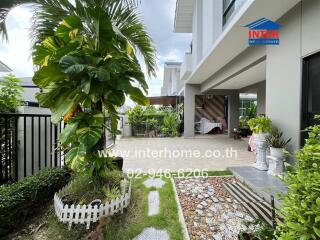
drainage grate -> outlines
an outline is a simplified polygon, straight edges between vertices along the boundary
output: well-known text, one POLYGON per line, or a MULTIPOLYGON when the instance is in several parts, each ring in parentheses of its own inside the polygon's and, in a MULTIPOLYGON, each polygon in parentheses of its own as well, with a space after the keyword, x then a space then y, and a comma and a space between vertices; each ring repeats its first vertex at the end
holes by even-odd
POLYGON ((244 207, 254 218, 258 219, 262 219, 266 222, 272 226, 274 225, 273 218, 273 210, 271 204, 267 202, 249 189, 240 183, 227 183, 223 185, 229 193, 240 203, 244 206, 244 207))

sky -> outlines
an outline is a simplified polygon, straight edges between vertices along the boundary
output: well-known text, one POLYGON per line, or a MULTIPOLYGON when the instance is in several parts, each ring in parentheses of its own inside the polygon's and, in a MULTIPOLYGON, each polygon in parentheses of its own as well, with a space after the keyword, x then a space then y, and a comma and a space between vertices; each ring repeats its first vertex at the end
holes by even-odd
MULTIPOLYGON (((152 38, 157 51, 157 63, 158 67, 157 72, 157 77, 148 80, 149 88, 149 96, 158 96, 160 95, 163 78, 163 72, 164 62, 169 61, 180 61, 183 59, 184 53, 188 51, 191 40, 191 35, 189 34, 174 33, 173 31, 174 19, 176 0, 142 0, 139 9, 141 17, 148 31, 152 38)), ((30 56, 30 49, 31 43, 29 37, 29 33, 30 21, 32 14, 30 7, 26 6, 21 6, 13 9, 9 15, 6 22, 9 34, 9 43, 0 42, 0 60, 10 67, 15 75, 19 77, 33 77, 33 65, 30 56)))

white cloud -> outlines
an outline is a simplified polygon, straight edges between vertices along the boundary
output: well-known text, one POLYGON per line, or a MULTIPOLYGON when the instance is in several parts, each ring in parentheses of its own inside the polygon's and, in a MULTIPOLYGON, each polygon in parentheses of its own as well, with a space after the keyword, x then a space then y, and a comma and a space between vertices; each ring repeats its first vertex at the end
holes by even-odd
MULTIPOLYGON (((173 33, 173 25, 176 0, 143 0, 140 9, 142 18, 157 48, 158 56, 158 62, 157 77, 153 78, 149 78, 146 74, 147 81, 149 85, 149 96, 160 96, 163 78, 163 72, 164 62, 169 61, 181 61, 185 52, 189 50, 191 38, 191 34, 179 34, 173 33)), ((7 21, 9 36, 9 43, 0 43, 0 60, 7 64, 11 68, 18 77, 25 77, 33 75, 33 68, 32 61, 30 58, 31 53, 30 50, 31 44, 28 34, 29 36, 30 19, 32 15, 29 7, 24 6, 13 9, 9 15, 7 21)), ((145 65, 141 67, 145 70, 145 65)))
POLYGON ((0 60, 7 64, 12 70, 13 68, 13 73, 19 77, 24 77, 33 76, 33 70, 32 61, 30 58, 31 53, 30 50, 31 43, 29 37, 29 33, 30 19, 32 15, 31 11, 26 7, 15 7, 9 14, 7 21, 7 25, 9 36, 9 43, 1 42, 0 45, 0 60))

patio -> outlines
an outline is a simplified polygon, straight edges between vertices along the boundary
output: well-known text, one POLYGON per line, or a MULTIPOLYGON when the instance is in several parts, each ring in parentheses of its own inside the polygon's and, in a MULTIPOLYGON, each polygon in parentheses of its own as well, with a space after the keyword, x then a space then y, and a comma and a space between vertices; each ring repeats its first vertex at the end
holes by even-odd
POLYGON ((189 171, 197 169, 202 170, 224 170, 228 167, 243 166, 250 165, 255 162, 253 153, 247 151, 247 140, 234 140, 225 135, 199 135, 192 139, 178 138, 124 138, 116 141, 113 151, 115 154, 124 158, 124 171, 144 172, 153 171, 163 171, 167 170, 174 171, 189 171))

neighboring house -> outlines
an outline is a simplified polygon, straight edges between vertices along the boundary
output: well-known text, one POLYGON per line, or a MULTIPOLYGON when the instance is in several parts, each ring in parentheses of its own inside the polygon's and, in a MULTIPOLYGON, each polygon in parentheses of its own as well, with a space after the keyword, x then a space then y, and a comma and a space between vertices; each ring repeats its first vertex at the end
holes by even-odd
POLYGON ((0 62, 0 73, 12 72, 12 70, 5 64, 1 61, 0 62))
POLYGON ((179 62, 165 62, 164 67, 164 73, 163 86, 161 90, 161 96, 178 96, 183 87, 183 83, 180 79, 180 73, 181 63, 179 62))
POLYGON ((23 80, 21 85, 24 89, 23 95, 23 99, 25 103, 25 105, 30 106, 35 106, 35 107, 39 106, 38 102, 36 99, 36 94, 40 92, 40 89, 33 83, 32 78, 33 77, 24 77, 19 79, 23 80))
POLYGON ((313 123, 313 116, 320 112, 320 31, 318 31, 320 23, 320 0, 314 0, 199 0, 177 0, 174 31, 178 33, 192 33, 192 53, 187 53, 182 64, 180 75, 185 85, 184 92, 185 106, 184 115, 185 137, 194 137, 195 109, 195 96, 201 94, 224 95, 228 100, 228 118, 229 132, 239 125, 239 93, 257 93, 257 114, 265 114, 271 118, 274 124, 282 130, 287 137, 292 137, 291 148, 298 149, 303 142, 301 130, 313 123), (268 45, 252 46, 248 45, 249 29, 245 26, 262 18, 266 18, 281 24, 279 45, 268 45))
POLYGON ((152 105, 177 106, 182 100, 184 84, 180 77, 180 73, 181 63, 179 62, 165 62, 164 65, 164 74, 163 85, 161 89, 161 96, 153 97, 149 97, 150 103, 152 105))

